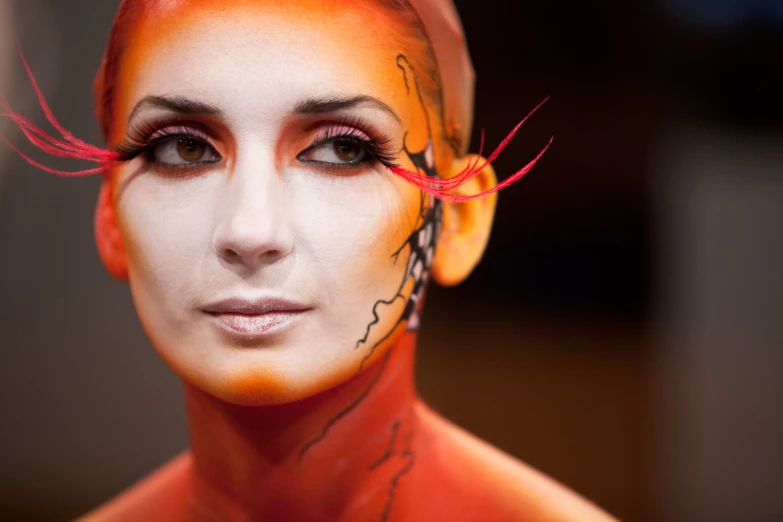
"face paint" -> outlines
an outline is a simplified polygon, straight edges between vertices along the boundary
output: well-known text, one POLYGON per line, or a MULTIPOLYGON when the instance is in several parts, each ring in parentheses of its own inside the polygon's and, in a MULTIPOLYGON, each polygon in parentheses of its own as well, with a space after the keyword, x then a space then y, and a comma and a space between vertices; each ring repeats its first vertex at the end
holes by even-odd
POLYGON ((245 405, 295 401, 339 383, 384 355, 406 328, 415 328, 440 225, 440 208, 435 199, 399 179, 388 175, 384 160, 436 178, 436 153, 430 111, 417 86, 416 70, 398 63, 404 49, 389 35, 378 34, 378 48, 364 49, 344 37, 345 27, 359 16, 350 7, 331 8, 316 21, 303 13, 306 2, 289 4, 284 11, 245 8, 221 12, 221 24, 210 23, 215 5, 193 2, 185 14, 154 13, 138 30, 118 72, 115 130, 119 152, 133 158, 116 171, 116 208, 129 259, 131 289, 142 324, 163 358, 188 381, 218 397, 245 405), (264 327, 257 313, 269 299, 289 303, 276 322, 264 327), (239 314, 210 304, 227 300, 239 302, 239 314))
MULTIPOLYGON (((446 84, 440 85, 427 68, 429 50, 406 48, 423 34, 390 15, 409 5, 401 0, 328 2, 239 0, 125 0, 111 39, 123 52, 109 52, 97 85, 104 131, 114 150, 106 151, 80 141, 59 126, 34 85, 46 116, 63 137, 53 138, 3 104, 4 111, 36 146, 53 155, 99 162, 99 168, 76 173, 112 172, 104 179, 96 228, 106 227, 108 250, 126 250, 113 273, 128 275, 139 318, 158 352, 186 382, 191 452, 102 511, 123 518, 310 520, 452 520, 471 513, 483 520, 544 518, 583 519, 591 510, 569 493, 441 420, 417 401, 413 379, 415 336, 403 333, 418 328, 422 301, 442 224, 443 200, 462 201, 453 191, 484 169, 477 161, 453 177, 452 159, 464 153, 472 108, 472 72, 453 6, 440 0, 412 0, 432 41, 446 84)), ((493 203, 474 214, 488 233, 493 203)), ((479 257, 476 236, 464 235, 479 257)), ((479 182, 493 184, 491 168, 479 182)), ((508 179, 484 194, 508 185, 508 179)))
MULTIPOLYGON (((304 0, 288 2, 283 9, 275 2, 172 0, 164 3, 124 2, 114 36, 125 34, 128 44, 116 60, 107 60, 98 91, 108 95, 113 151, 105 151, 76 139, 59 126, 35 87, 48 119, 64 137, 56 140, 5 107, 31 141, 52 154, 101 162, 102 167, 74 173, 78 175, 114 169, 111 193, 129 262, 130 283, 142 323, 164 359, 186 379, 227 400, 254 403, 294 401, 345 379, 384 353, 405 328, 417 329, 422 299, 441 226, 440 198, 458 202, 498 190, 527 172, 535 161, 496 187, 471 196, 449 194, 483 169, 475 163, 453 178, 438 176, 438 164, 448 165, 454 152, 434 145, 454 140, 447 134, 460 110, 433 99, 433 73, 423 76, 400 46, 400 23, 383 8, 362 2, 313 4, 304 0), (357 46, 344 32, 359 21, 376 45, 370 49, 357 46), (232 345, 279 346, 277 333, 300 350, 231 350, 232 345), (350 343, 350 332, 364 307, 369 318, 350 343), (354 345, 353 355, 338 353, 337 345, 354 345), (232 339, 213 337, 215 325, 232 339), (260 271, 259 256, 270 266, 260 271), (421 80, 429 79, 427 96, 421 80)), ((435 35, 437 49, 448 40, 435 35)), ((507 140, 489 158, 494 159, 507 140)))
MULTIPOLYGON (((377 314, 377 308, 381 305, 390 305, 399 299, 405 303, 401 313, 391 329, 370 347, 360 364, 360 371, 372 357, 377 347, 393 333, 397 326, 407 321, 407 330, 417 330, 420 322, 420 313, 427 282, 435 251, 436 241, 439 235, 442 221, 442 208, 440 202, 427 193, 422 192, 419 203, 419 211, 416 225, 403 244, 393 254, 394 261, 397 262, 402 252, 407 251, 407 262, 401 283, 395 295, 389 299, 377 301, 373 307, 374 321, 369 324, 364 337, 357 342, 356 349, 368 343, 368 338, 374 325, 380 320, 377 314), (407 297, 404 295, 405 285, 412 280, 412 286, 407 297)), ((432 141, 431 125, 427 108, 423 101, 416 74, 405 55, 401 54, 397 59, 406 91, 410 98, 418 102, 421 116, 426 134, 422 135, 423 149, 415 151, 409 149, 408 141, 409 133, 405 134, 402 151, 420 174, 431 180, 436 180, 440 177, 435 169, 435 158, 432 141)))

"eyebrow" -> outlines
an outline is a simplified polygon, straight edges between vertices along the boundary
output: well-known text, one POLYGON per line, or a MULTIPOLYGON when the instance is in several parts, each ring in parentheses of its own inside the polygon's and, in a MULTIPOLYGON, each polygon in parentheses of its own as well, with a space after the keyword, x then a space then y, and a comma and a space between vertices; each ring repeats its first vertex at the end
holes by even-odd
POLYGON ((134 108, 129 116, 128 121, 130 123, 139 111, 145 108, 158 108, 165 109, 187 115, 218 115, 222 112, 216 106, 200 102, 183 97, 149 96, 142 99, 134 108))
POLYGON ((296 104, 294 111, 295 114, 310 115, 317 114, 321 114, 364 106, 370 106, 388 113, 397 121, 401 123, 400 117, 392 110, 390 106, 378 99, 371 96, 362 95, 343 98, 315 98, 303 100, 296 104))
MULTIPOLYGON (((303 100, 297 103, 294 109, 294 114, 307 115, 322 114, 364 106, 370 106, 388 113, 397 121, 401 123, 401 119, 389 105, 374 97, 365 95, 358 95, 353 97, 337 98, 311 98, 303 100)), ((134 108, 129 116, 128 120, 129 124, 139 112, 146 108, 160 108, 187 115, 220 115, 221 111, 216 106, 183 97, 149 96, 142 99, 134 108)))

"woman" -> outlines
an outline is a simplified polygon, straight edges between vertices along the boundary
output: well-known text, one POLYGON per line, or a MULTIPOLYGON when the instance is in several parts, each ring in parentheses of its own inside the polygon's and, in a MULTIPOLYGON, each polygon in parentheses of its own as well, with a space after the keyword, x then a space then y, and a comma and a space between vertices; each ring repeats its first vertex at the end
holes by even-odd
POLYGON ((45 137, 19 116, 14 116, 30 139, 49 152, 97 160, 104 175, 95 221, 99 254, 113 276, 128 280, 139 317, 158 353, 184 381, 191 450, 83 520, 93 521, 182 520, 368 521, 421 520, 611 520, 608 516, 568 490, 440 418, 417 399, 412 379, 419 312, 428 278, 449 286, 464 279, 480 259, 487 241, 494 211, 495 191, 521 176, 529 166, 499 185, 487 160, 465 154, 472 110, 472 73, 453 6, 441 1, 361 0, 326 2, 311 0, 125 0, 120 7, 96 86, 97 110, 109 148, 105 152, 65 134, 61 141, 45 137))

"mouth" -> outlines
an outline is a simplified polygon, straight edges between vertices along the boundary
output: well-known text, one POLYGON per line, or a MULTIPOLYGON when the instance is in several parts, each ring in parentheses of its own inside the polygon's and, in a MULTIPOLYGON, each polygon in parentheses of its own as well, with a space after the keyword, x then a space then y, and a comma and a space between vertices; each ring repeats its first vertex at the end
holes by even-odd
POLYGON ((278 333, 292 324, 313 308, 296 302, 273 298, 265 298, 252 300, 240 298, 231 298, 207 305, 200 310, 209 316, 226 334, 244 340, 256 339, 278 333))

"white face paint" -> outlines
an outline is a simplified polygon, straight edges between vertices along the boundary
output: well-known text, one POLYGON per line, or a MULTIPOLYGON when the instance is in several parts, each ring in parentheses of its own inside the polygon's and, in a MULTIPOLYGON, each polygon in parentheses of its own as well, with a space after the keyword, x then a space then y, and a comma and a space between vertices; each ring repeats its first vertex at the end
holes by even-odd
MULTIPOLYGON (((219 397, 241 404, 271 404, 300 399, 346 380, 385 352, 405 328, 404 309, 417 281, 408 270, 412 246, 407 239, 433 233, 433 226, 422 219, 422 193, 390 173, 361 140, 374 139, 378 147, 408 169, 416 168, 407 156, 399 156, 405 134, 427 134, 420 99, 407 86, 396 57, 405 50, 382 32, 373 47, 362 44, 350 11, 304 17, 289 5, 286 13, 262 12, 252 10, 163 14, 141 26, 123 60, 118 80, 115 136, 136 135, 142 141, 170 136, 116 171, 115 200, 122 237, 128 253, 130 286, 141 321, 158 352, 185 379, 219 397), (337 108, 336 100, 356 101, 337 108), (186 164, 185 169, 155 163, 186 164)), ((419 279, 423 268, 416 263, 419 279)))

